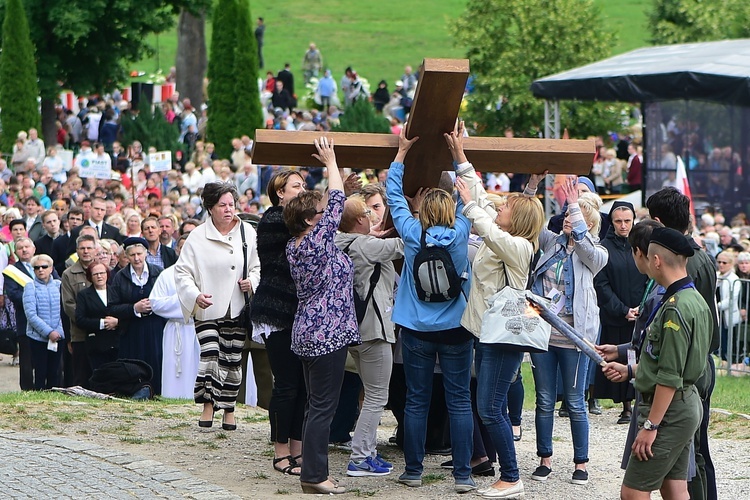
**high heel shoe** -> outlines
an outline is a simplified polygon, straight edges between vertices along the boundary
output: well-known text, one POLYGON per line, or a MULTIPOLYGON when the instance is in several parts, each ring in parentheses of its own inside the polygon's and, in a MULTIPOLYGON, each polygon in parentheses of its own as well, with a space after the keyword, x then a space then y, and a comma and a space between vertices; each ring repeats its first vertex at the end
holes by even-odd
POLYGON ((231 424, 225 422, 226 416, 229 413, 233 413, 233 411, 227 411, 225 410, 223 419, 222 420, 222 429, 228 431, 233 431, 237 429, 237 427, 236 422, 231 424))
POLYGON ((328 486, 321 483, 312 483, 300 482, 303 493, 308 494, 342 494, 347 492, 345 487, 336 485, 332 486, 328 486))
POLYGON ((212 427, 214 415, 214 412, 212 412, 211 417, 209 420, 203 420, 199 419, 198 423, 200 428, 208 428, 212 427))

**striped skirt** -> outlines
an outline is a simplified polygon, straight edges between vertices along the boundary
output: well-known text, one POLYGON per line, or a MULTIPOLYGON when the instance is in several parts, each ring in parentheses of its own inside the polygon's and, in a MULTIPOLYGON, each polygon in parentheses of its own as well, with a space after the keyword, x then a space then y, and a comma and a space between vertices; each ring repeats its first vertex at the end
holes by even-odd
POLYGON ((232 319, 226 317, 220 319, 195 322, 196 332, 200 347, 200 359, 197 377, 195 382, 194 397, 196 403, 212 403, 214 410, 224 410, 233 411, 242 379, 242 371, 241 358, 247 330, 240 328, 237 318, 232 319))

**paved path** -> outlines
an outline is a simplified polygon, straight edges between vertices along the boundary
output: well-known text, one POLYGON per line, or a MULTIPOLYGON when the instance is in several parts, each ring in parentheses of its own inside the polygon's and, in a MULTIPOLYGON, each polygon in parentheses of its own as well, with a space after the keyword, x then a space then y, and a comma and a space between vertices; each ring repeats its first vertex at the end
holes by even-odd
POLYGON ((0 480, 3 498, 92 498, 131 499, 176 498, 224 500, 241 498, 224 489, 196 478, 178 469, 164 465, 157 461, 149 460, 124 452, 60 437, 40 437, 9 431, 0 431, 0 480))

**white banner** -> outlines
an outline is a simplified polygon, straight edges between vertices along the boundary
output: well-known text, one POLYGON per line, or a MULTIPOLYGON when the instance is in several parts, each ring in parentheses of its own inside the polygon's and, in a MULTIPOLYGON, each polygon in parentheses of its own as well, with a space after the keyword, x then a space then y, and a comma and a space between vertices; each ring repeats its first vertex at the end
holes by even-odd
POLYGON ((89 178, 93 177, 99 179, 111 179, 111 158, 106 154, 100 158, 94 152, 86 152, 84 153, 80 153, 76 159, 76 163, 79 169, 79 176, 82 178, 89 178))
POLYGON ((172 169, 172 157, 171 151, 162 151, 154 153, 149 153, 150 172, 158 172, 167 171, 172 169))

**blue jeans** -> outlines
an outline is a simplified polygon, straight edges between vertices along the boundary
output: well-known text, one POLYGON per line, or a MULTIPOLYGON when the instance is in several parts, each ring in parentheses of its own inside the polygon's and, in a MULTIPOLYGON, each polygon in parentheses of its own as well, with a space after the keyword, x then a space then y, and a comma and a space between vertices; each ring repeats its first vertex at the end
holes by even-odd
POLYGON ((453 475, 456 480, 467 479, 472 475, 470 463, 472 452, 473 420, 471 408, 470 387, 473 341, 469 340, 455 345, 430 342, 421 340, 408 333, 402 333, 404 369, 407 389, 407 394, 404 418, 404 453, 407 475, 422 476, 428 413, 431 398, 433 374, 436 360, 438 356, 443 376, 446 400, 450 421, 452 455, 454 468, 453 475))
POLYGON ((569 349, 550 346, 549 351, 545 353, 532 353, 531 357, 536 388, 536 415, 537 455, 543 458, 552 457, 552 434, 554 422, 554 408, 556 400, 558 366, 562 379, 562 392, 568 407, 574 452, 574 463, 579 464, 588 462, 588 445, 589 425, 584 395, 587 385, 588 357, 575 349, 569 349))
POLYGON ((477 378, 477 405, 479 415, 491 438, 497 454, 502 480, 508 482, 515 482, 519 480, 519 475, 510 417, 508 413, 508 392, 521 365, 523 353, 506 350, 497 345, 478 343, 476 356, 477 378))

